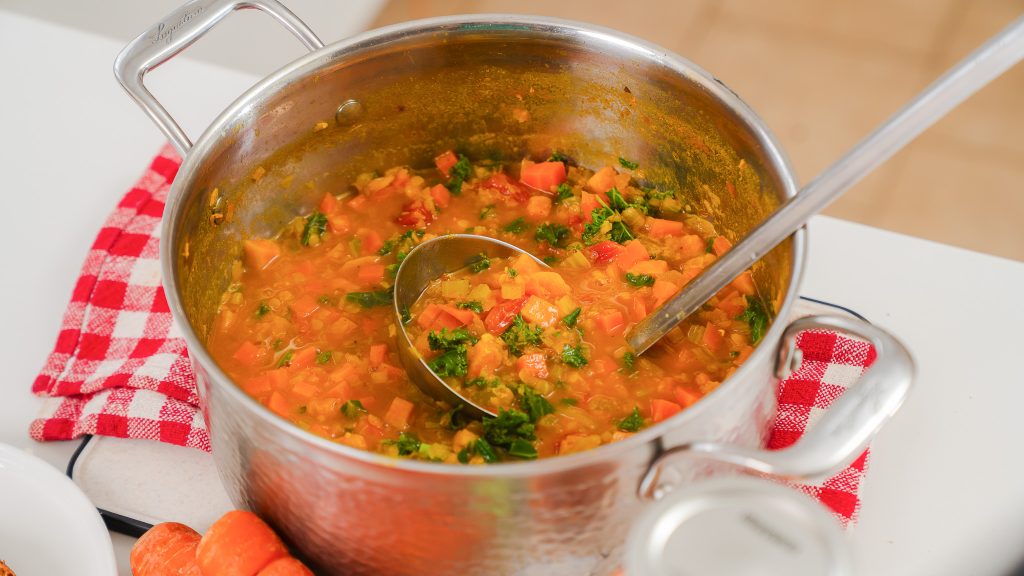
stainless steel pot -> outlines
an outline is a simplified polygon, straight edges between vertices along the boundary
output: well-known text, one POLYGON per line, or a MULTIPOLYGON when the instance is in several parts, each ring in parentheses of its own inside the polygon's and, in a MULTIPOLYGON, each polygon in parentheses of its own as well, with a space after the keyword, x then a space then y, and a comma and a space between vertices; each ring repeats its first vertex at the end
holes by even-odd
MULTIPOLYGON (((796 189, 792 171, 764 124, 733 92, 690 62, 640 40, 589 25, 529 16, 467 16, 416 21, 373 31, 325 47, 295 16, 275 1, 200 0, 188 3, 127 46, 114 65, 118 79, 184 155, 165 214, 161 255, 165 286, 172 313, 185 333, 221 479, 235 504, 258 511, 326 574, 527 574, 608 573, 618 564, 627 529, 645 503, 675 482, 723 468, 722 462, 789 477, 822 476, 856 457, 874 432, 900 405, 913 374, 912 362, 903 347, 885 333, 862 322, 826 317, 774 323, 750 359, 714 392, 693 407, 626 440, 580 454, 537 461, 470 467, 398 460, 346 447, 304 432, 266 410, 232 383, 203 348, 208 329, 246 235, 270 235, 297 214, 310 209, 324 190, 337 190, 362 170, 401 163, 426 167, 437 151, 454 147, 475 157, 516 159, 558 148, 588 166, 599 166, 621 155, 641 162, 651 183, 689 190, 691 206, 736 239, 796 189), (257 8, 278 19, 312 51, 263 80, 233 103, 209 127, 194 145, 143 85, 143 75, 185 48, 234 9, 257 8), (880 357, 859 384, 834 405, 826 419, 793 448, 773 453, 761 450, 775 410, 778 376, 797 360, 792 353, 795 332, 817 326, 858 334, 874 342, 880 357)), ((781 319, 789 317, 804 262, 806 238, 802 230, 755 265, 755 279, 781 319)))

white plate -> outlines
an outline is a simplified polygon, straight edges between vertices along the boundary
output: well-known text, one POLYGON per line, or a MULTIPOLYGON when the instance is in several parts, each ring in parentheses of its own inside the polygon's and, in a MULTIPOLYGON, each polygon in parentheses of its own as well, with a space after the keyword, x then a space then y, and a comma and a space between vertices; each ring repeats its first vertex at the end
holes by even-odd
POLYGON ((14 447, 0 443, 0 557, 20 576, 75 574, 79 576, 117 576, 117 569, 109 534, 95 507, 75 484, 51 465, 14 447))

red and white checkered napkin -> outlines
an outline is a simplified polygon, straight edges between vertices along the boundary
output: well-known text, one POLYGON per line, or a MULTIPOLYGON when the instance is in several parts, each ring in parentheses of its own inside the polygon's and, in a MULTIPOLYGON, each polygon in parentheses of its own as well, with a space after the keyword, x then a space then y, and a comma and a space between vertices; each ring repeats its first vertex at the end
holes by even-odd
MULTIPOLYGON (((172 321, 161 283, 158 250, 160 219, 169 187, 181 162, 171 148, 165 147, 107 220, 90 251, 64 317, 57 344, 33 385, 34 393, 49 397, 30 429, 31 436, 38 441, 69 440, 88 434, 155 440, 210 451, 209 435, 198 406, 195 380, 179 330, 172 321)), ((782 448, 796 441, 807 427, 848 387, 875 358, 871 345, 827 332, 809 331, 800 336, 797 343, 803 352, 803 366, 782 384, 779 392, 780 412, 769 443, 770 448, 782 448)), ((797 486, 829 506, 844 524, 854 521, 859 504, 858 487, 866 469, 867 451, 851 467, 820 484, 797 486)))

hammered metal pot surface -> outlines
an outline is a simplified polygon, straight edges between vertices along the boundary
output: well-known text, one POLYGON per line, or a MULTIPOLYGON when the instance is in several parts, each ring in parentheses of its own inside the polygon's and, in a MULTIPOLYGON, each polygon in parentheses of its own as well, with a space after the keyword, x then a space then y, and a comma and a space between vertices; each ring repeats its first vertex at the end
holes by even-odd
MULTIPOLYGON (((790 169, 762 123, 733 93, 689 62, 636 39, 588 26, 536 17, 472 16, 414 22, 377 31, 325 47, 289 65, 244 94, 211 125, 187 156, 174 184, 164 224, 162 254, 171 308, 188 341, 218 468, 234 503, 258 511, 325 574, 607 574, 617 566, 627 530, 642 506, 636 489, 653 456, 666 447, 698 439, 761 446, 775 409, 774 357, 783 326, 776 322, 746 364, 699 404, 628 439, 584 453, 538 461, 470 467, 397 460, 339 445, 303 432, 269 412, 236 387, 202 347, 244 237, 271 234, 296 215, 312 208, 325 191, 340 191, 358 172, 400 164, 427 168, 436 152, 452 147, 477 159, 509 160, 561 150, 588 167, 598 167, 623 156, 640 162, 649 184, 685 190, 690 208, 717 223, 719 232, 736 239, 796 190, 790 169), (215 187, 230 210, 228 219, 211 220, 209 194, 215 187), (266 173, 260 180, 249 177, 258 165, 266 173)), ((802 231, 767 255, 753 270, 760 291, 784 319, 795 297, 805 248, 802 231)), ((676 482, 709 472, 696 463, 676 471, 676 482)))

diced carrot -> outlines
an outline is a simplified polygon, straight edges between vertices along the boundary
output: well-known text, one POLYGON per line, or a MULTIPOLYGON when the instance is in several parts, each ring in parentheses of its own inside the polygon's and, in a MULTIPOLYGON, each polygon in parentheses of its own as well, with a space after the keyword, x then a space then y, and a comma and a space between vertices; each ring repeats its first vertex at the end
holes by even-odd
POLYGON ((596 321, 599 327, 608 335, 615 335, 621 332, 625 324, 625 319, 621 311, 615 309, 602 312, 596 317, 596 321))
POLYGON ((678 386, 673 390, 676 401, 684 408, 691 406, 700 399, 700 395, 693 391, 682 386, 678 386))
POLYGON ((746 302, 744 297, 737 292, 731 292, 729 296, 723 299, 719 302, 717 307, 723 311, 727 316, 729 318, 735 318, 741 314, 742 314, 746 307, 746 302))
POLYGON ((273 412, 284 418, 288 418, 292 416, 292 408, 281 392, 274 391, 269 398, 267 402, 267 407, 273 412))
POLYGON ((302 399, 307 400, 311 398, 320 392, 319 388, 311 383, 306 381, 299 381, 292 388, 292 394, 302 399))
POLYGON ((634 264, 651 259, 647 250, 639 240, 634 239, 625 243, 625 250, 616 258, 616 262, 623 270, 629 270, 634 264))
POLYGON ((428 329, 435 324, 439 315, 443 312, 440 306, 435 303, 429 303, 423 310, 416 319, 418 324, 421 328, 428 329))
POLYGON ((597 193, 606 193, 616 185, 615 175, 617 174, 613 167, 605 166, 588 179, 585 187, 592 192, 597 193))
POLYGON ((359 266, 357 274, 357 279, 363 286, 376 286, 380 284, 384 281, 385 267, 382 263, 367 263, 359 266))
POLYGON ((474 318, 474 313, 472 310, 455 308, 455 306, 445 304, 440 306, 445 314, 446 313, 452 317, 457 321, 459 326, 470 324, 474 318))
POLYGON ((357 211, 362 211, 366 206, 368 201, 366 195, 358 195, 350 199, 347 203, 347 207, 352 210, 357 211))
POLYGON ((295 299, 290 305, 291 310, 297 318, 306 318, 313 314, 321 305, 310 295, 306 294, 295 299))
POLYGON ((327 217, 329 229, 334 234, 340 235, 348 233, 351 229, 351 224, 348 217, 340 214, 329 214, 327 217))
POLYGON ((528 298, 524 297, 518 299, 505 301, 498 304, 489 311, 484 321, 485 326, 488 331, 493 334, 498 335, 504 332, 507 327, 512 323, 515 317, 520 311, 528 298))
POLYGON ((649 259, 638 262, 628 269, 629 272, 638 275, 642 274, 656 276, 660 275, 668 271, 668 262, 664 260, 651 260, 649 259))
POLYGON ((647 313, 647 309, 646 304, 642 298, 636 297, 631 301, 630 315, 630 319, 634 321, 639 321, 646 317, 647 313))
POLYGON ((549 376, 545 355, 541 353, 524 354, 517 359, 516 364, 516 370, 521 380, 528 381, 531 379, 545 379, 549 376))
POLYGON ((435 165, 445 178, 450 177, 450 170, 459 161, 453 150, 448 150, 434 158, 435 165))
POLYGON ((265 373, 250 379, 241 382, 241 386, 249 395, 257 398, 272 391, 268 376, 265 373))
POLYGON ((721 256, 729 250, 732 246, 731 242, 723 236, 716 236, 712 242, 712 250, 715 255, 721 256))
POLYGON ((287 384, 289 375, 287 371, 283 370, 270 370, 265 373, 269 384, 273 390, 282 390, 287 384))
MULTIPOLYGON (((547 219, 550 215, 553 203, 550 197, 539 195, 531 196, 527 203, 526 210, 528 219, 534 222, 538 222, 547 219)), ((555 164, 562 165, 561 161, 555 164)))
POLYGON ((277 559, 290 556, 287 549, 272 529, 253 513, 239 510, 234 510, 225 514, 210 527, 200 541, 196 553, 196 561, 204 576, 254 576, 262 569, 277 559))
POLYGON ((450 201, 451 195, 448 189, 443 184, 437 184, 430 189, 430 193, 436 206, 442 209, 447 208, 450 201))
POLYGON ((654 422, 660 422, 673 416, 682 410, 682 406, 674 402, 661 399, 651 399, 651 417, 654 422))
POLYGON ((559 161, 554 161, 550 162, 544 162, 527 165, 524 163, 521 170, 520 179, 523 183, 534 188, 547 192, 552 192, 553 188, 565 181, 566 177, 566 171, 565 164, 559 161))
POLYGON ((196 531, 182 524, 171 522, 165 522, 154 526, 139 538, 132 548, 130 554, 130 565, 132 574, 136 576, 202 576, 196 561, 196 553, 201 537, 196 531))
POLYGON ((264 239, 248 239, 243 242, 244 262, 247 268, 251 270, 261 270, 265 268, 277 258, 280 254, 280 247, 276 242, 264 239))
POLYGON ((314 576, 313 572, 300 561, 291 556, 273 561, 257 573, 257 576, 314 576))
POLYGON ((592 215, 592 211, 600 207, 596 195, 585 191, 583 191, 581 197, 581 204, 580 202, 582 216, 583 220, 588 223, 593 221, 592 215))
POLYGON ((305 368, 314 364, 318 350, 313 346, 307 346, 303 348, 295 350, 289 362, 289 367, 294 368, 305 368))
POLYGON ((481 376, 490 376, 495 370, 501 366, 504 359, 503 345, 494 335, 487 333, 482 335, 479 341, 468 349, 467 353, 468 369, 467 377, 471 379, 481 376))
POLYGON ((410 402, 400 397, 395 397, 384 416, 383 420, 392 427, 403 430, 409 426, 409 419, 414 405, 410 402))
POLYGON ((368 357, 370 366, 375 368, 381 365, 386 357, 387 344, 374 344, 370 346, 368 357))
POLYGON ((652 287, 652 294, 654 298, 654 307, 656 308, 660 306, 679 291, 679 286, 671 282, 659 279, 656 279, 652 287))
POLYGON ((546 328, 555 325, 559 319, 559 314, 558 307, 544 299, 537 296, 529 296, 523 306, 521 312, 524 319, 529 322, 546 328))
POLYGON ((724 330, 708 322, 705 328, 702 343, 707 349, 713 353, 719 353, 725 343, 724 330))
POLYGON ((383 241, 380 235, 376 230, 365 229, 361 229, 357 232, 357 236, 360 238, 362 254, 365 255, 372 255, 377 253, 383 245, 383 241))
POLYGON ((254 366, 260 363, 266 356, 268 352, 266 348, 249 341, 244 341, 233 354, 232 358, 243 364, 250 366, 254 366))
POLYGON ((681 236, 685 234, 684 226, 682 222, 651 217, 648 217, 645 223, 648 229, 650 236, 654 238, 670 236, 681 236))
POLYGON ((335 196, 326 192, 320 203, 319 208, 320 212, 326 215, 334 214, 339 208, 340 204, 335 196))
POLYGON ((743 294, 750 296, 756 295, 756 290, 752 276, 751 271, 745 271, 736 278, 730 283, 730 286, 736 289, 743 294))
POLYGON ((590 257, 597 263, 607 263, 615 261, 619 255, 623 253, 626 249, 621 245, 610 240, 600 242, 589 247, 590 257))

